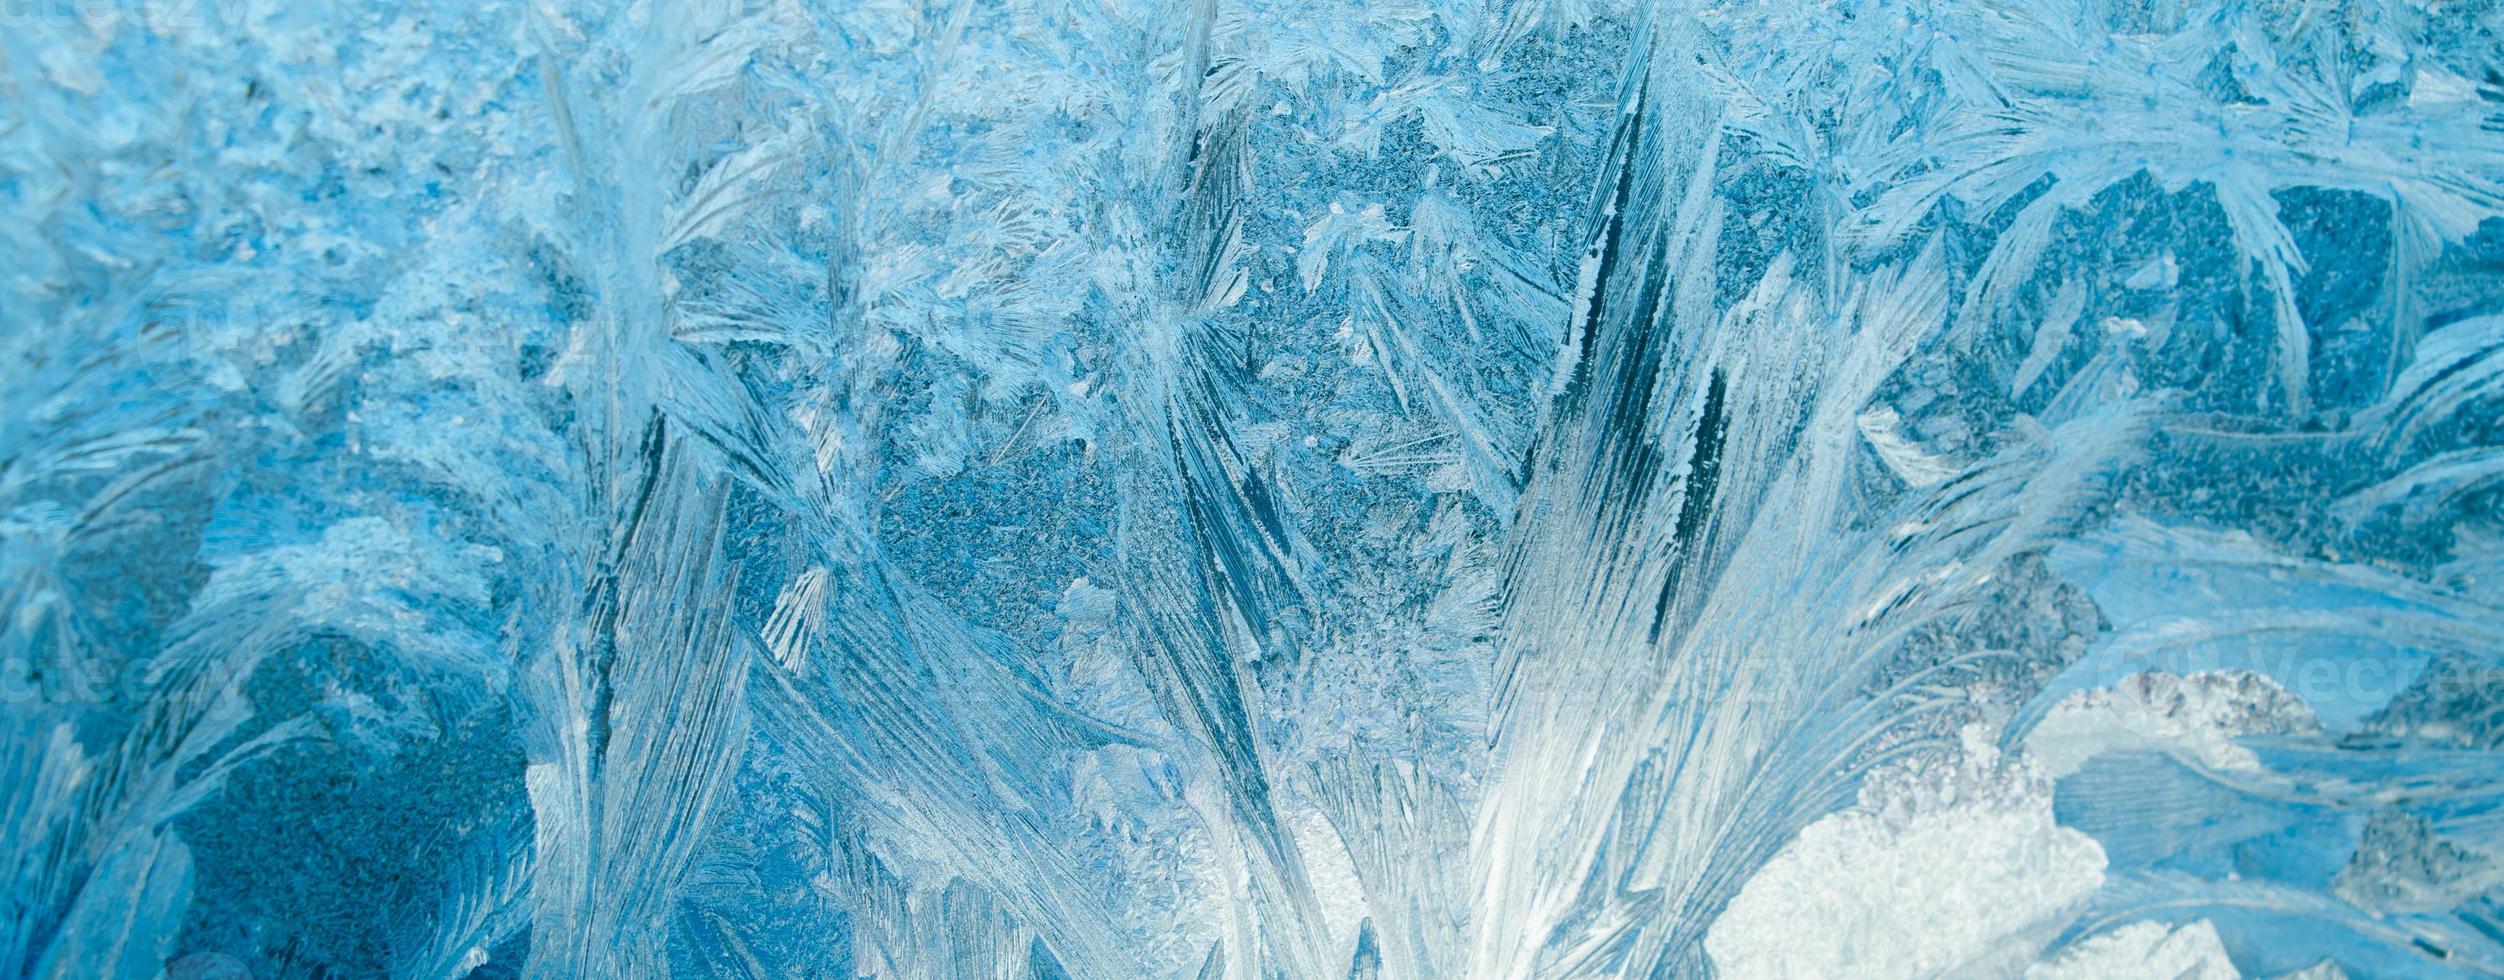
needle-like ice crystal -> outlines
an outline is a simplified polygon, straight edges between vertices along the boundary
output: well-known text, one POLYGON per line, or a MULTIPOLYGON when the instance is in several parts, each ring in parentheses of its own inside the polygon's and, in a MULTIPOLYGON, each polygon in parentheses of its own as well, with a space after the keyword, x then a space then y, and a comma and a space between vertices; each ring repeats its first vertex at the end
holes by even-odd
POLYGON ((2439 0, 0 0, 0 976, 55 978, 1446 978, 2071 976, 2429 977, 2504 974, 2504 3, 2439 0))

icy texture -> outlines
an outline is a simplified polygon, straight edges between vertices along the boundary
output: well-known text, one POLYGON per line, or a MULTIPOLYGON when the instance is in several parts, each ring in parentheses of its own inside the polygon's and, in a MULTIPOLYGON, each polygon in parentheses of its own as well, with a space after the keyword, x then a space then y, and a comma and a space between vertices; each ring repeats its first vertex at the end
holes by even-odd
POLYGON ((0 976, 1571 978, 1711 975, 2444 976, 2504 973, 2504 7, 2484 0, 1562 0, 679 0, 606 6, 553 0, 27 0, 0 11, 0 849, 0 976))

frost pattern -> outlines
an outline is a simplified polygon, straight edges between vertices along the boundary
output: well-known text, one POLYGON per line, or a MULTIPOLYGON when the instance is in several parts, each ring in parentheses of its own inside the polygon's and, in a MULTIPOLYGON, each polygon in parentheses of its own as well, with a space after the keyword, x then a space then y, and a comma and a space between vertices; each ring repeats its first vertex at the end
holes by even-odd
POLYGON ((2451 0, 1740 0, 1713 4, 1503 0, 679 0, 668 2, 27 1, 6 10, 0 103, 0 811, 9 827, 0 975, 51 977, 1578 977, 1752 975, 2442 976, 2504 973, 2504 7, 2451 0))

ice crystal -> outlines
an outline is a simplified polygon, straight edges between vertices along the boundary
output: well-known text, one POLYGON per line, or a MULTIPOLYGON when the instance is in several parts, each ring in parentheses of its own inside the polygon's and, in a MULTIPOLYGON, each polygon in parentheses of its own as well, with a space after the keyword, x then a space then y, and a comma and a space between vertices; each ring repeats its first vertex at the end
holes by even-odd
POLYGON ((0 975, 44 977, 923 977, 2446 976, 2504 967, 2504 6, 2481 0, 1182 0, 340 0, 18 0, 0 5, 0 808, 7 825, 0 975))

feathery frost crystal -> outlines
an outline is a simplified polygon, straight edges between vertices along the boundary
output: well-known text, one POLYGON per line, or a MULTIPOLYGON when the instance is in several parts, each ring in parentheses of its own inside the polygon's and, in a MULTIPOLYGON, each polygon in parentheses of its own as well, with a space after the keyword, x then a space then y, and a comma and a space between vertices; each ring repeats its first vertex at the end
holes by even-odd
POLYGON ((2439 977, 2504 974, 2504 3, 2457 0, 0 0, 0 876, 0 977, 751 978, 2439 977))

